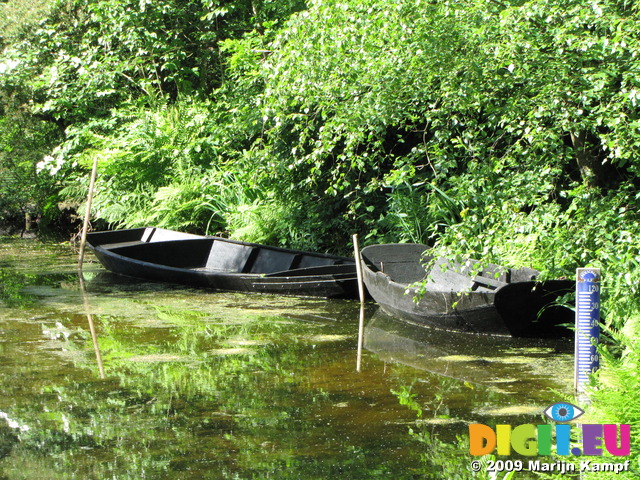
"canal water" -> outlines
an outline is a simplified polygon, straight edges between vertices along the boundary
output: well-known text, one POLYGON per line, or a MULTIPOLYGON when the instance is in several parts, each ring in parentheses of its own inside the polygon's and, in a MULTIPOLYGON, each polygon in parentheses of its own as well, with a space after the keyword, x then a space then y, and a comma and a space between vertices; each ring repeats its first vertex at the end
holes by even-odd
MULTIPOLYGON (((365 308, 364 347, 357 372, 359 302, 203 291, 171 285, 140 282, 106 273, 90 255, 82 276, 76 270, 76 255, 69 246, 0 236, 0 479, 388 479, 493 478, 486 471, 472 472, 468 446, 469 423, 499 424, 544 423, 543 409, 572 393, 572 342, 564 340, 521 340, 453 334, 413 327, 381 314, 373 303, 365 308)), ((525 472, 513 478, 531 478, 525 472)))

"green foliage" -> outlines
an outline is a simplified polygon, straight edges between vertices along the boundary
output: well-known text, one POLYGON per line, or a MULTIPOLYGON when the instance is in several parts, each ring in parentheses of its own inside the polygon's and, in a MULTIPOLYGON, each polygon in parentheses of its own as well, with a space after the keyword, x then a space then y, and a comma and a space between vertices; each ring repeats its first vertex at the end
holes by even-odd
POLYGON ((24 0, 1 5, 2 13, 11 12, 0 24, 3 46, 0 58, 0 221, 30 212, 53 218, 62 203, 81 209, 88 186, 88 171, 95 157, 100 162, 93 216, 116 227, 149 225, 230 235, 252 241, 321 250, 348 251, 348 240, 355 231, 371 242, 411 241, 429 243, 440 254, 470 256, 509 266, 532 266, 547 276, 572 276, 576 266, 596 265, 604 270, 604 311, 607 325, 624 358, 610 357, 607 366, 624 384, 635 385, 624 368, 634 364, 636 346, 628 329, 638 314, 640 255, 638 204, 640 132, 640 13, 636 3, 616 0, 520 1, 335 0, 310 2, 265 0, 66 0, 53 3, 24 0), (15 17, 25 7, 39 15, 15 17))
MULTIPOLYGON (((640 390, 640 346, 639 342, 640 314, 636 309, 635 315, 629 317, 625 326, 618 332, 614 333, 618 345, 624 345, 622 355, 614 354, 606 349, 601 350, 603 359, 603 368, 599 376, 598 388, 591 394, 594 407, 597 409, 598 421, 602 423, 621 423, 630 424, 633 432, 640 426, 640 402, 637 395, 630 395, 630 392, 636 392, 640 390)), ((617 475, 618 478, 635 478, 640 467, 640 456, 637 436, 631 435, 631 471, 617 475)), ((597 478, 613 478, 614 474, 609 477, 601 475, 597 478)), ((596 478, 593 474, 586 478, 596 478)))
POLYGON ((222 215, 230 206, 252 198, 245 195, 250 193, 247 183, 227 170, 227 159, 220 144, 215 126, 209 123, 209 106, 205 103, 179 103, 169 107, 161 107, 152 112, 115 111, 110 121, 94 122, 79 129, 67 129, 68 137, 62 148, 42 168, 55 176, 66 178, 67 187, 61 193, 79 203, 83 202, 88 183, 88 167, 98 158, 100 180, 96 190, 93 206, 98 217, 114 225, 125 227, 148 225, 164 226, 188 230, 224 230, 222 215), (59 163, 65 166, 61 171, 56 168, 59 163), (75 165, 84 166, 79 172, 75 165))
POLYGON ((0 45, 4 44, 6 39, 10 39, 20 34, 25 27, 42 19, 48 12, 55 0, 15 0, 9 1, 5 0, 0 5, 0 45))
POLYGON ((411 410, 415 412, 418 418, 422 417, 423 409, 419 402, 416 401, 416 394, 411 392, 411 387, 402 386, 398 391, 391 390, 392 394, 396 395, 400 404, 406 406, 411 410))
MULTIPOLYGON (((483 220, 463 237, 488 230, 496 204, 515 199, 509 208, 525 211, 574 187, 573 181, 610 186, 634 177, 635 128, 636 8, 614 2, 585 5, 577 1, 560 6, 542 0, 497 4, 466 0, 460 3, 378 0, 365 6, 358 2, 312 2, 306 11, 301 2, 188 1, 135 2, 78 0, 57 4, 50 17, 5 50, 3 89, 13 95, 18 89, 31 104, 31 112, 66 130, 67 138, 60 151, 64 179, 77 177, 76 153, 96 150, 114 134, 117 143, 125 126, 142 133, 150 104, 154 112, 180 96, 183 102, 213 94, 209 120, 224 160, 197 163, 188 176, 177 175, 170 155, 136 152, 137 160, 119 165, 118 177, 129 177, 130 187, 113 189, 113 203, 119 202, 125 188, 131 197, 128 207, 144 209, 167 202, 179 210, 194 210, 193 195, 182 195, 170 180, 176 178, 191 191, 198 188, 191 178, 210 177, 210 166, 248 180, 263 212, 276 202, 291 220, 280 229, 291 239, 308 237, 324 248, 335 247, 337 242, 322 240, 322 231, 366 230, 370 239, 435 241, 446 228, 460 223, 462 212, 483 220), (622 168, 617 177, 593 168, 604 163, 622 168), (134 102, 142 107, 127 119, 122 106, 134 102), (511 193, 484 198, 486 190, 507 189, 511 193), (474 187, 476 195, 470 199, 457 184, 474 187), (299 10, 286 24, 280 22, 299 10)), ((169 225, 204 224, 210 220, 197 214, 192 220, 164 217, 169 225)), ((124 210, 106 205, 107 220, 119 223, 124 210)), ((212 129, 193 133, 210 141, 212 129)), ((254 201, 234 205, 236 213, 254 201)), ((110 183, 114 172, 105 171, 110 183)))
POLYGON ((222 66, 217 42, 253 26, 254 16, 247 2, 201 1, 174 1, 70 0, 57 3, 54 13, 20 43, 16 43, 4 54, 20 61, 16 74, 33 90, 34 111, 68 124, 107 114, 110 107, 132 98, 141 98, 145 103, 161 97, 176 99, 178 94, 188 95, 194 93, 205 95, 222 82, 222 66))
MULTIPOLYGON (((321 249, 342 249, 352 231, 364 232, 368 241, 420 241, 502 263, 532 265, 552 275, 566 274, 576 266, 595 261, 617 273, 634 268, 634 202, 636 135, 637 10, 631 6, 607 1, 588 5, 576 0, 560 6, 541 0, 525 3, 372 1, 312 2, 305 11, 301 2, 146 2, 78 0, 57 5, 48 19, 16 41, 4 52, 2 86, 5 110, 17 119, 18 105, 32 104, 24 113, 26 130, 45 132, 28 144, 33 155, 19 154, 27 171, 50 152, 40 166, 56 175, 38 177, 48 186, 63 185, 62 196, 79 206, 86 195, 88 167, 97 156, 101 171, 94 214, 113 225, 130 226, 150 223, 189 230, 226 231, 246 239, 321 249), (46 142, 41 138, 63 130, 65 139, 46 142), (602 163, 619 171, 592 170, 602 163)), ((16 142, 14 122, 5 121, 5 146, 16 142)), ((13 209, 27 201, 21 197, 13 200, 13 209)), ((21 169, 5 161, 14 176, 21 169)), ((54 204, 49 194, 37 203, 54 204)))
MULTIPOLYGON (((637 62, 633 60, 638 52, 637 7, 624 2, 599 2, 595 4, 576 2, 562 6, 545 0, 533 2, 521 8, 510 9, 501 20, 501 31, 505 34, 495 52, 499 65, 508 65, 509 73, 505 73, 505 83, 511 92, 517 86, 518 95, 508 104, 502 115, 502 122, 510 133, 520 133, 524 142, 539 151, 559 137, 570 137, 570 146, 579 163, 582 156, 590 156, 602 162, 624 167, 637 156, 638 143, 629 134, 637 128, 637 62), (517 117, 509 114, 517 111, 517 117)), ((582 172, 585 179, 592 183, 604 182, 604 178, 591 178, 603 172, 582 172)), ((636 165, 628 165, 635 173, 636 165)))
POLYGON ((11 97, 5 97, 0 90, 0 99, 6 100, 5 115, 0 116, 0 223, 19 215, 22 219, 27 214, 36 215, 38 206, 47 202, 50 198, 55 197, 55 187, 37 174, 36 164, 46 154, 59 138, 59 133, 56 127, 44 121, 27 115, 17 103, 19 95, 11 97))
POLYGON ((302 204, 310 193, 322 197, 342 198, 341 215, 361 228, 375 228, 371 213, 383 211, 386 203, 383 178, 397 164, 424 165, 424 125, 420 125, 419 114, 430 102, 427 77, 438 74, 438 65, 425 65, 426 57, 414 55, 422 47, 432 49, 447 44, 429 23, 437 8, 424 3, 418 7, 400 2, 392 6, 379 1, 366 6, 358 2, 315 2, 309 10, 297 15, 274 43, 275 52, 265 65, 266 84, 264 106, 267 122, 266 156, 269 160, 268 167, 282 183, 277 188, 291 192, 290 201, 302 204))
POLYGON ((635 143, 629 139, 634 126, 615 120, 603 124, 603 117, 635 119, 633 94, 636 62, 625 61, 637 55, 635 9, 618 7, 614 2, 601 6, 584 6, 579 2, 560 6, 539 2, 507 4, 381 1, 363 5, 358 2, 317 2, 293 18, 273 44, 274 52, 264 65, 266 129, 263 166, 276 173, 276 189, 291 193, 289 201, 302 204, 310 191, 321 197, 339 196, 346 200, 340 213, 358 229, 372 230, 374 238, 397 239, 428 239, 441 231, 434 225, 451 225, 467 206, 484 219, 494 203, 504 201, 507 195, 482 198, 485 189, 501 184, 517 197, 515 208, 528 210, 537 202, 547 202, 580 178, 592 185, 612 185, 636 175, 623 151, 634 157, 635 143), (430 188, 416 192, 420 185, 431 185, 456 200, 443 210, 418 218, 416 213, 445 198, 430 188), (470 205, 460 207, 458 180, 477 192, 470 205), (605 165, 629 168, 616 173, 601 166, 605 165), (387 183, 401 172, 403 181, 387 183))
MULTIPOLYGON (((237 103, 250 97, 256 89, 241 93, 248 81, 229 86, 227 78, 239 78, 232 72, 246 70, 237 59, 250 55, 229 54, 263 35, 282 18, 303 7, 302 2, 200 0, 176 1, 65 0, 55 3, 46 19, 34 25, 29 16, 22 20, 0 58, 0 115, 8 128, 14 125, 14 117, 23 113, 27 119, 21 126, 27 139, 40 135, 30 146, 30 155, 18 159, 24 168, 34 171, 37 163, 60 174, 54 177, 42 176, 43 189, 51 188, 56 191, 66 184, 63 194, 77 206, 80 198, 86 196, 86 183, 76 183, 87 167, 87 161, 104 147, 111 134, 121 141, 122 128, 128 124, 146 121, 145 108, 160 109, 181 97, 199 103, 216 90, 219 108, 209 121, 221 118, 226 135, 224 143, 242 142, 228 149, 234 158, 247 147, 247 135, 251 140, 255 134, 245 127, 237 128, 238 117, 245 124, 253 112, 249 106, 244 112, 236 113, 226 99, 237 103), (248 34, 246 42, 241 38, 254 30, 261 33, 248 34), (224 56, 229 56, 231 61, 228 67, 224 56), (229 43, 234 37, 238 44, 229 43)), ((170 193, 171 186, 162 184, 161 179, 173 178, 171 160, 161 152, 162 161, 155 164, 156 155, 152 154, 145 160, 143 152, 137 152, 138 158, 128 166, 146 164, 140 172, 119 171, 119 176, 129 177, 131 184, 128 192, 145 191, 147 196, 156 194, 158 188, 168 188, 156 200, 173 199, 174 205, 183 201, 182 210, 192 209, 194 193, 185 196, 170 193), (155 185, 151 192, 147 187, 148 182, 155 185)), ((35 200, 17 196, 7 207, 14 211, 31 201, 39 214, 53 210, 58 201, 44 193, 35 200)), ((174 221, 164 215, 166 222, 181 226, 198 222, 201 229, 212 218, 196 213, 195 220, 177 214, 174 221)), ((147 208, 153 201, 141 201, 138 194, 128 206, 147 208)), ((2 140, 2 150, 15 148, 13 140, 8 133, 2 140)), ((130 217, 131 211, 123 214, 106 214, 110 219, 122 225, 122 217, 130 217)), ((199 164, 188 176, 199 177, 202 168, 216 159, 199 164)), ((119 203, 120 191, 115 188, 110 202, 119 203)), ((10 164, 0 164, 1 171, 12 170, 17 160, 10 164)), ((20 184, 27 183, 23 175, 16 181, 20 184)), ((203 123, 197 112, 193 120, 203 123)), ((196 191, 198 186, 191 182, 191 190, 196 191)), ((177 167, 185 173, 185 164, 177 167)))

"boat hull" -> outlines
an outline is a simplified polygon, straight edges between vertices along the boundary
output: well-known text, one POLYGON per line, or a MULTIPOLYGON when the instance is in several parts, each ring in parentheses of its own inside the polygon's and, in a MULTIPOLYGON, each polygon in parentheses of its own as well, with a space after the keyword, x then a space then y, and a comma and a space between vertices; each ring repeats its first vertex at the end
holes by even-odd
POLYGON ((107 270, 119 274, 142 279, 210 289, 331 298, 357 298, 357 278, 354 260, 348 258, 284 249, 214 237, 205 237, 160 229, 144 228, 118 231, 90 233, 86 239, 99 261, 107 270))
MULTIPOLYGON (((367 247, 361 251, 364 282, 370 295, 386 313, 410 322, 442 329, 474 333, 523 337, 554 337, 571 335, 571 331, 565 326, 573 320, 573 312, 567 308, 553 305, 558 297, 571 291, 575 284, 571 281, 559 280, 540 282, 531 279, 537 272, 527 269, 500 272, 500 267, 493 265, 486 269, 487 277, 475 280, 468 275, 473 266, 439 270, 431 272, 435 278, 427 282, 426 289, 421 292, 413 285, 428 276, 422 263, 430 260, 422 256, 427 246, 415 244, 392 244, 367 247), (404 281, 396 281, 396 277, 404 275, 404 281), (484 282, 484 286, 478 287, 478 282, 484 282), (507 283, 507 277, 512 278, 511 283, 507 283)), ((437 260, 434 268, 445 263, 444 260, 437 260)))

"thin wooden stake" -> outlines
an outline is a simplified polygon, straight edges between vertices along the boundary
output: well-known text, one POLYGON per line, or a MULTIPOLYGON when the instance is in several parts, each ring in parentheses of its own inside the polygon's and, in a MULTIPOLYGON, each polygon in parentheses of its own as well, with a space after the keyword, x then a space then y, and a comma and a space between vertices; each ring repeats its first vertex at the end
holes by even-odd
POLYGON ((82 270, 84 258, 84 254, 86 245, 86 240, 90 216, 93 194, 97 173, 98 156, 95 154, 91 175, 89 189, 87 199, 86 212, 84 218, 81 238, 78 267, 80 271, 82 270))
POLYGON ((357 360, 356 371, 361 372, 361 363, 364 335, 365 297, 363 279, 362 268, 360 258, 360 253, 358 243, 358 238, 357 234, 353 234, 354 256, 356 263, 356 267, 358 283, 359 296, 361 304, 360 309, 359 322, 358 345, 357 360))
POLYGON ((360 260, 360 253, 358 243, 358 235, 354 233, 353 237, 354 251, 354 259, 355 257, 357 275, 358 283, 359 296, 361 303, 364 303, 365 299, 362 268, 360 260))

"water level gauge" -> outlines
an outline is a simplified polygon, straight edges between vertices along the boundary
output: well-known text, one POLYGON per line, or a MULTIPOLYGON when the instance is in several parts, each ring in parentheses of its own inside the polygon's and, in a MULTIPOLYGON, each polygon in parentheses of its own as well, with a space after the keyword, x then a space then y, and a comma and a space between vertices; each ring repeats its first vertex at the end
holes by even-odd
POLYGON ((599 268, 579 268, 577 272, 575 350, 575 389, 579 392, 583 392, 589 380, 589 375, 596 372, 599 367, 599 355, 597 349, 599 338, 600 304, 600 285, 601 277, 599 268))

